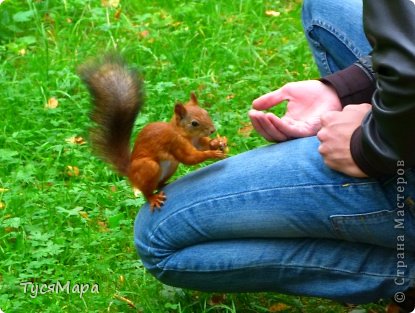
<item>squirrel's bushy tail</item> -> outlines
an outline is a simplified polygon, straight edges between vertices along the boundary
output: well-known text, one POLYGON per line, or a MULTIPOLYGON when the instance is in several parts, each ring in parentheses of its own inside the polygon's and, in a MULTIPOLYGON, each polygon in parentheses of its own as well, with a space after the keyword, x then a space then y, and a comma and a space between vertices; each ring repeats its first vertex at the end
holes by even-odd
POLYGON ((91 130, 91 139, 93 148, 97 154, 107 162, 113 165, 116 170, 122 175, 127 176, 129 169, 131 152, 130 145, 130 140, 135 120, 140 109, 143 104, 143 82, 136 71, 127 69, 126 65, 119 56, 112 54, 91 62, 87 63, 80 67, 79 72, 82 79, 87 86, 92 96, 93 107, 91 118, 96 124, 91 130))

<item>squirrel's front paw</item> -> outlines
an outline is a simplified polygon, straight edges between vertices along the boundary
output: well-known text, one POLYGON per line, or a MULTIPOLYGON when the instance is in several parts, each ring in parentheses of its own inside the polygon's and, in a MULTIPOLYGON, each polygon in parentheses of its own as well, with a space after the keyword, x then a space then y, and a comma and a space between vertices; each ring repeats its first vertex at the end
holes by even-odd
POLYGON ((226 155, 223 151, 219 150, 209 150, 211 158, 222 159, 226 157, 226 155))
POLYGON ((228 153, 229 150, 226 137, 222 137, 218 135, 217 136, 217 137, 213 139, 209 142, 209 146, 211 150, 219 150, 225 153, 228 153))

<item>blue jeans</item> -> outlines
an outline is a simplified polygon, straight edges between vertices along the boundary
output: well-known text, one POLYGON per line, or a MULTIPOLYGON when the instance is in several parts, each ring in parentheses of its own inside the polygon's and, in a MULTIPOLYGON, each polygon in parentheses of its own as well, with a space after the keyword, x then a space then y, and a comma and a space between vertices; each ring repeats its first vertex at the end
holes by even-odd
POLYGON ((415 196, 415 173, 409 170, 403 175, 392 177, 381 182, 373 179, 358 179, 345 176, 327 168, 317 150, 319 143, 316 137, 309 137, 256 149, 224 160, 194 172, 170 184, 164 189, 168 198, 161 211, 151 213, 147 204, 141 209, 135 222, 135 243, 145 267, 160 280, 166 284, 198 290, 231 292, 254 291, 272 291, 329 298, 349 302, 369 302, 384 297, 389 297, 412 286, 415 280, 415 205, 408 197, 415 196), (397 195, 403 196, 399 203, 406 204, 404 209, 397 209, 397 195), (405 188, 399 192, 396 184, 400 181, 405 188), (404 238, 396 239, 404 234, 404 238))
POLYGON ((371 47, 368 42, 363 31, 362 0, 335 1, 319 0, 304 0, 302 14, 304 31, 318 68, 321 75, 325 76, 347 67, 355 62, 357 59, 370 53, 371 47))
POLYGON ((323 297, 348 302, 363 303, 389 297, 414 285, 415 281, 415 203, 415 172, 411 170, 403 171, 401 164, 397 164, 397 175, 380 180, 351 178, 327 168, 318 152, 319 142, 316 137, 308 137, 252 150, 215 163, 181 178, 165 187, 167 200, 161 211, 151 213, 147 204, 140 211, 135 222, 135 244, 144 265, 159 280, 170 285, 197 290, 231 292, 273 291, 282 293, 323 297))

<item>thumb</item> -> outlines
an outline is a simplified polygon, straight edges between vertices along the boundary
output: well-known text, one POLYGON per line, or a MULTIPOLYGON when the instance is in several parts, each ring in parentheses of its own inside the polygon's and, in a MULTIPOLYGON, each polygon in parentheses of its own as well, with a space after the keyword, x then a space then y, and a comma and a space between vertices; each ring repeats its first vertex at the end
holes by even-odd
POLYGON ((272 107, 284 101, 284 100, 288 100, 283 87, 281 88, 261 96, 253 101, 253 108, 259 110, 264 110, 272 107))
POLYGON ((359 111, 366 112, 372 109, 372 105, 368 103, 361 103, 363 104, 352 105, 348 105, 344 107, 343 111, 359 111))

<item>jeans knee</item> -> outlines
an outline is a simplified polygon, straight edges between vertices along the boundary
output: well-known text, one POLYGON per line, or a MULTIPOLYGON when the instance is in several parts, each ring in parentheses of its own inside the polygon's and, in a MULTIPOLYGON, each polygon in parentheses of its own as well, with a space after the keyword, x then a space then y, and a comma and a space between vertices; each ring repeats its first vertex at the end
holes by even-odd
POLYGON ((156 247, 151 235, 150 234, 149 228, 142 224, 137 221, 140 218, 137 218, 134 228, 134 244, 139 257, 145 269, 153 276, 158 280, 163 283, 169 285, 176 285, 171 280, 167 274, 166 276, 165 265, 172 253, 171 251, 156 247))
POLYGON ((152 272, 156 270, 159 266, 160 261, 160 257, 157 252, 157 249, 154 248, 153 237, 150 230, 148 221, 142 212, 139 212, 136 218, 134 225, 134 244, 139 257, 146 268, 152 272))
POLYGON ((325 1, 323 0, 304 0, 302 6, 302 22, 304 30, 305 31, 311 27, 313 22, 312 22, 315 17, 317 13, 321 8, 325 1))

